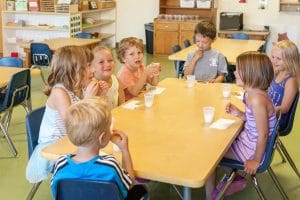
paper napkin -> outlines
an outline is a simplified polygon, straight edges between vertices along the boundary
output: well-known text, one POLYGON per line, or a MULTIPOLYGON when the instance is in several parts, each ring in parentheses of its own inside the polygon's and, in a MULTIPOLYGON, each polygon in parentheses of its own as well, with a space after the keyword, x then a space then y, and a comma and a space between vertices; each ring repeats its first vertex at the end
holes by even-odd
POLYGON ((220 118, 222 119, 220 119, 216 121, 208 127, 221 130, 224 130, 230 127, 235 121, 235 120, 220 118))
POLYGON ((121 106, 126 109, 131 109, 132 110, 139 106, 138 103, 140 102, 137 100, 134 100, 130 101, 127 103, 121 106))

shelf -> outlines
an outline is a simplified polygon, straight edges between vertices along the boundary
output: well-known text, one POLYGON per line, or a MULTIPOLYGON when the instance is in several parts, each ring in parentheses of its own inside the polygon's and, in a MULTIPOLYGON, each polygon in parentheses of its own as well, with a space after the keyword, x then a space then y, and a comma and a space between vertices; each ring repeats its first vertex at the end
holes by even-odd
POLYGON ((4 15, 5 13, 10 14, 35 14, 50 15, 70 15, 75 13, 61 13, 51 12, 47 12, 31 11, 3 11, 4 15))
POLYGON ((101 9, 89 10, 80 11, 78 12, 84 14, 87 13, 91 13, 105 11, 112 10, 116 8, 114 7, 112 8, 105 8, 101 9))
POLYGON ((102 39, 107 39, 111 37, 114 37, 115 35, 116 34, 104 33, 100 33, 99 39, 104 40, 102 39))
POLYGON ((116 21, 114 20, 99 20, 101 21, 96 21, 96 23, 92 24, 84 24, 83 22, 82 27, 83 30, 86 29, 97 27, 105 25, 114 23, 116 21))
POLYGON ((192 8, 189 8, 177 6, 167 6, 161 5, 160 8, 167 9, 178 9, 193 10, 209 10, 213 8, 194 8, 196 7, 192 8))
POLYGON ((58 28, 54 28, 56 27, 51 28, 36 26, 3 26, 4 29, 8 29, 23 30, 35 30, 50 31, 63 31, 68 32, 69 30, 70 29, 58 28))

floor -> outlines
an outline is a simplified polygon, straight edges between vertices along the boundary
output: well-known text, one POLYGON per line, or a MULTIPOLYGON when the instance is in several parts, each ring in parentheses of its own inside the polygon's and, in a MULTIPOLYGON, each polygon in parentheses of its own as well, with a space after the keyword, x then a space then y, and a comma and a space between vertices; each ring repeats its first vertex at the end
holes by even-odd
MULTIPOLYGON (((25 199, 28 193, 31 188, 31 184, 28 183, 25 178, 25 168, 28 160, 26 134, 25 131, 24 118, 26 113, 22 107, 18 107, 14 109, 12 121, 9 131, 11 137, 19 153, 19 154, 15 159, 12 155, 5 140, 1 136, 0 141, 0 193, 1 199, 17 200, 25 199)), ((300 181, 287 163, 281 163, 278 154, 276 153, 273 160, 272 167, 285 190, 291 200, 300 199, 300 181)), ((180 199, 172 186, 165 184, 154 182, 150 182, 148 186, 150 193, 150 199, 161 200, 175 199, 180 199)), ((287 137, 282 139, 295 162, 300 167, 300 156, 296 156, 300 154, 300 146, 298 143, 300 139, 300 135, 295 134, 300 132, 300 125, 295 123, 293 133, 287 137)), ((43 84, 40 77, 34 77, 32 80, 32 104, 34 109, 44 105, 46 98, 42 92, 43 84)), ((277 200, 281 199, 279 194, 269 177, 268 174, 264 173, 258 177, 262 184, 262 189, 268 199, 277 200)), ((162 79, 166 77, 175 77, 175 73, 173 63, 164 58, 153 58, 151 54, 145 57, 145 63, 160 62, 163 64, 162 79)), ((240 192, 229 197, 226 199, 242 200, 258 199, 255 189, 251 186, 249 186, 242 192, 240 192)), ((47 200, 51 199, 50 186, 50 181, 49 180, 42 183, 36 194, 35 199, 42 200, 47 200)), ((192 189, 192 195, 193 199, 205 199, 205 194, 203 188, 192 189)), ((298 106, 295 122, 300 121, 300 110, 298 106)), ((183 190, 180 186, 178 190, 183 190)), ((220 172, 218 176, 222 176, 220 172)))

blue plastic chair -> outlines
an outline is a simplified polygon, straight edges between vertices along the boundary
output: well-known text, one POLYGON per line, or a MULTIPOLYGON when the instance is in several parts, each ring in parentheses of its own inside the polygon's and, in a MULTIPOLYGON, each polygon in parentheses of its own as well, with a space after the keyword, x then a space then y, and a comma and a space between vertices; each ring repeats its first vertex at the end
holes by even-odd
POLYGON ((91 180, 75 179, 63 179, 58 181, 57 186, 57 194, 55 199, 58 200, 80 200, 84 199, 103 200, 109 199, 112 200, 121 200, 123 199, 119 190, 119 189, 115 183, 91 180))
POLYGON ((82 33, 78 33, 76 36, 76 38, 88 39, 92 38, 92 34, 90 33, 84 32, 80 32, 82 33))
MULTIPOLYGON (((25 120, 27 137, 28 147, 28 155, 30 159, 30 157, 34 149, 38 143, 40 128, 45 110, 45 107, 41 107, 33 111, 27 115, 25 120)), ((33 197, 42 182, 39 182, 34 184, 26 199, 29 200, 33 199, 33 197)))
MULTIPOLYGON (((25 120, 27 137, 28 145, 28 155, 30 159, 30 157, 38 143, 39 133, 40 127, 45 110, 45 107, 41 107, 33 111, 27 115, 25 120)), ((29 200, 33 199, 34 196, 37 190, 41 183, 42 182, 37 182, 39 183, 35 183, 32 188, 26 199, 29 200)))
MULTIPOLYGON (((299 97, 299 93, 297 93, 297 95, 295 97, 291 107, 288 113, 285 114, 285 118, 284 122, 288 123, 287 124, 280 122, 279 135, 280 136, 286 136, 290 134, 293 128, 293 124, 296 111, 298 103, 299 97)), ((277 143, 277 149, 280 154, 282 158, 282 162, 286 162, 284 158, 286 158, 293 169, 297 175, 300 180, 300 174, 296 166, 288 152, 286 148, 280 139, 281 138, 278 138, 277 143)))
MULTIPOLYGON (((174 64, 176 72, 176 77, 179 78, 184 76, 183 68, 184 66, 184 61, 180 61, 176 60, 175 59, 174 64)), ((181 50, 181 47, 178 45, 176 45, 172 47, 172 53, 175 53, 181 50)))
POLYGON ((244 33, 235 33, 231 34, 231 36, 232 40, 233 39, 248 40, 249 39, 249 35, 244 33))
POLYGON ((17 151, 10 138, 8 134, 8 128, 10 123, 13 110, 14 106, 22 105, 25 109, 28 114, 31 110, 30 97, 30 70, 28 69, 16 73, 13 75, 5 91, 5 93, 1 93, 0 96, 0 114, 4 113, 4 115, 1 120, 0 123, 0 127, 3 134, 8 143, 10 148, 13 153, 14 156, 17 156, 17 151))
POLYGON ((0 66, 13 67, 18 67, 22 68, 23 67, 23 63, 22 59, 13 57, 2 57, 4 58, 0 58, 0 66))
POLYGON ((30 53, 32 68, 36 68, 40 69, 41 73, 41 77, 44 83, 46 83, 46 81, 43 73, 42 68, 48 68, 52 59, 52 54, 50 49, 48 45, 44 43, 31 43, 30 48, 30 53))
MULTIPOLYGON (((276 147, 276 143, 278 136, 278 132, 279 122, 281 117, 280 115, 276 122, 274 129, 269 139, 266 149, 265 156, 264 160, 262 164, 258 169, 256 173, 262 173, 266 171, 268 171, 271 177, 277 188, 282 196, 283 199, 288 199, 288 198, 277 178, 272 169, 270 165, 272 160, 274 151, 276 147)), ((239 161, 226 158, 223 158, 220 163, 221 166, 227 167, 233 169, 233 170, 229 176, 227 177, 225 186, 224 187, 219 193, 217 197, 217 199, 222 199, 225 192, 233 181, 237 174, 237 170, 243 171, 244 169, 244 163, 240 162, 239 161)), ((252 178, 252 182, 261 200, 262 199, 266 199, 260 188, 256 175, 252 175, 251 178, 252 178)))
POLYGON ((185 49, 186 48, 188 47, 191 46, 191 44, 189 40, 187 39, 183 41, 185 49))

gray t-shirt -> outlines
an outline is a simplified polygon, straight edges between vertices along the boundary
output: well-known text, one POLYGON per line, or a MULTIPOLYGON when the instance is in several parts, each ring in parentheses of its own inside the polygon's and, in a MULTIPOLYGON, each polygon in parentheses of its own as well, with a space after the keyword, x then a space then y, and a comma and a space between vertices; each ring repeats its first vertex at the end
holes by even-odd
MULTIPOLYGON (((207 50, 209 51, 204 51, 202 56, 196 63, 195 70, 194 68, 194 73, 196 80, 200 80, 205 81, 209 79, 216 78, 218 75, 223 74, 227 74, 227 63, 224 56, 219 52, 216 50, 207 50)), ((184 69, 189 65, 195 53, 195 51, 188 53, 187 59, 184 65, 184 69)))

